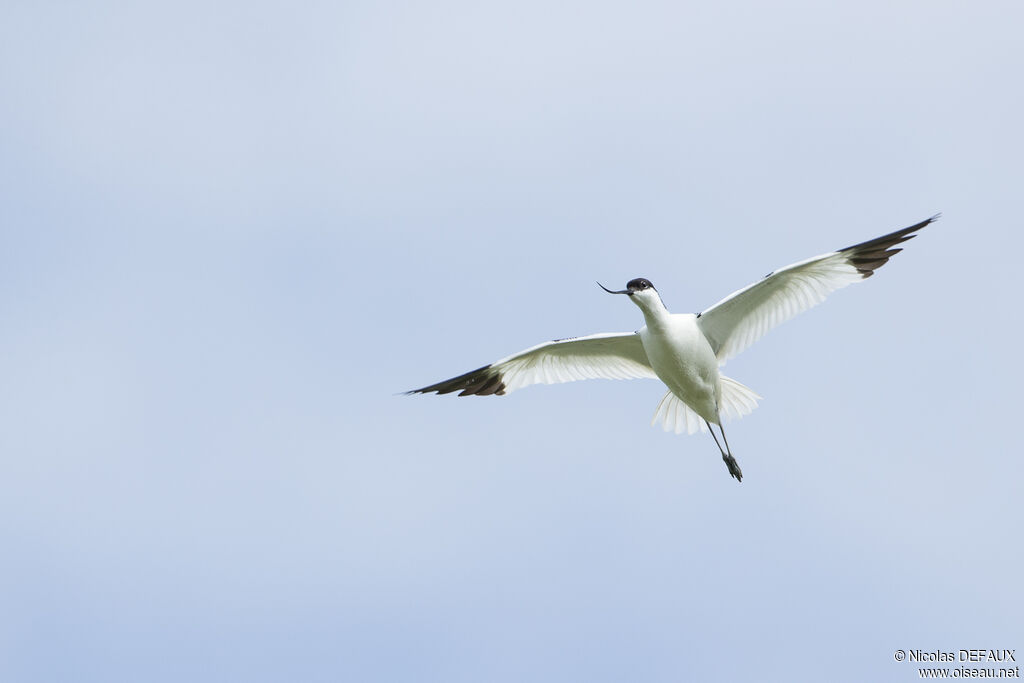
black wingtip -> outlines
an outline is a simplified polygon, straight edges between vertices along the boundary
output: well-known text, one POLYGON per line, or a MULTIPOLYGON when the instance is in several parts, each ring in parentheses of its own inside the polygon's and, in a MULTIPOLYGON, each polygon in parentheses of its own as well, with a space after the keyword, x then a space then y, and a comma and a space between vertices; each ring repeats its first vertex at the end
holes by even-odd
POLYGON ((439 395, 451 393, 458 391, 458 396, 478 395, 482 396, 493 395, 504 395, 506 387, 503 380, 502 374, 491 365, 487 365, 454 378, 421 388, 404 392, 404 395, 435 393, 439 395))
POLYGON ((887 263, 890 258, 903 250, 895 246, 916 237, 916 232, 942 217, 940 213, 913 225, 908 227, 868 241, 840 249, 838 253, 846 253, 850 264, 854 266, 864 279, 873 275, 876 270, 887 263))

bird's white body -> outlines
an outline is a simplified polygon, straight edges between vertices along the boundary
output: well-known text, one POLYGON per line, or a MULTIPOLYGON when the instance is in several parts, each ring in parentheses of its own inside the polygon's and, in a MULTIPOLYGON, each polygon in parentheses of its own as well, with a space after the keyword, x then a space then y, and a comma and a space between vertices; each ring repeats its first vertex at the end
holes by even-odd
POLYGON ((638 332, 652 369, 671 392, 705 420, 717 424, 720 419, 721 382, 718 361, 707 339, 697 324, 697 316, 693 314, 670 314, 653 289, 636 295, 632 298, 643 311, 646 324, 638 332))
POLYGON ((833 291, 869 277, 901 249, 895 246, 915 237, 914 233, 936 220, 937 216, 884 236, 786 266, 733 293, 698 314, 670 314, 652 283, 641 277, 628 282, 625 290, 606 292, 627 295, 642 310, 646 325, 636 332, 603 333, 543 343, 454 378, 409 392, 469 395, 503 395, 532 384, 549 384, 596 378, 658 378, 668 387, 656 410, 652 423, 660 421, 666 431, 694 433, 718 425, 724 445, 718 444, 731 475, 739 480, 743 476, 729 448, 722 424, 723 418, 746 416, 756 407, 759 396, 747 387, 721 374, 718 368, 776 326, 823 301, 833 291))

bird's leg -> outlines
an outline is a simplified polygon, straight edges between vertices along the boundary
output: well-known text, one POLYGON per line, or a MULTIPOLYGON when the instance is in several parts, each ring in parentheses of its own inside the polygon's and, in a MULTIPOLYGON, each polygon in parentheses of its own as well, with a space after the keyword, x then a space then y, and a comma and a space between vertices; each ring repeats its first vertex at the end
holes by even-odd
POLYGON ((725 434, 724 429, 719 422, 719 427, 722 432, 723 440, 726 445, 726 449, 723 449, 714 432, 712 425, 706 419, 705 422, 722 455, 722 458, 726 465, 731 476, 737 479, 737 481, 742 481, 742 472, 736 460, 732 455, 725 434))
POLYGON ((742 481, 742 472, 735 458, 732 456, 730 447, 724 430, 724 426, 719 422, 719 428, 721 431, 728 455, 726 462, 728 468, 731 475, 739 481, 742 481))

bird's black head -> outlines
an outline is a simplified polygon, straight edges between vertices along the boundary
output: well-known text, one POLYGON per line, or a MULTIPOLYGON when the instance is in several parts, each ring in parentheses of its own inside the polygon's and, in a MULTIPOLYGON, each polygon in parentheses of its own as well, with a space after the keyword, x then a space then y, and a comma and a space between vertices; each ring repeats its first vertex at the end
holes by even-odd
POLYGON ((637 278, 627 282, 627 290, 631 292, 635 292, 654 288, 653 284, 645 278, 637 278))
POLYGON ((599 283, 599 286, 607 292, 613 294, 625 294, 631 296, 639 292, 642 292, 648 290, 656 291, 652 283, 648 280, 644 278, 637 278, 628 282, 626 289, 616 291, 610 290, 599 283))
POLYGON ((601 288, 605 291, 612 294, 624 294, 629 296, 631 300, 647 314, 666 310, 659 294, 651 282, 645 278, 636 278, 627 283, 626 289, 615 291, 606 288, 598 283, 601 288))

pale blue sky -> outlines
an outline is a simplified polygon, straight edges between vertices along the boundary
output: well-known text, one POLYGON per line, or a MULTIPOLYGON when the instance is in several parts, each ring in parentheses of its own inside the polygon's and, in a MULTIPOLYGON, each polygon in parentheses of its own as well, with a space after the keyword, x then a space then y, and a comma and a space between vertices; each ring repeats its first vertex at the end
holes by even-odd
POLYGON ((0 679, 14 681, 444 681, 917 680, 913 665, 893 662, 895 649, 1024 648, 1021 528, 1019 253, 1024 53, 1020 3, 450 3, 7 3, 0 14, 0 507, 0 679), (592 382, 529 389, 504 398, 403 397, 398 392, 449 377, 550 338, 640 327, 636 308, 597 289, 647 276, 673 311, 696 311, 779 266, 909 225, 941 210, 945 214, 875 277, 778 329, 728 365, 728 373, 765 397, 755 414, 726 426, 746 479, 731 480, 708 436, 672 436, 647 426, 662 391, 654 381, 592 382))

